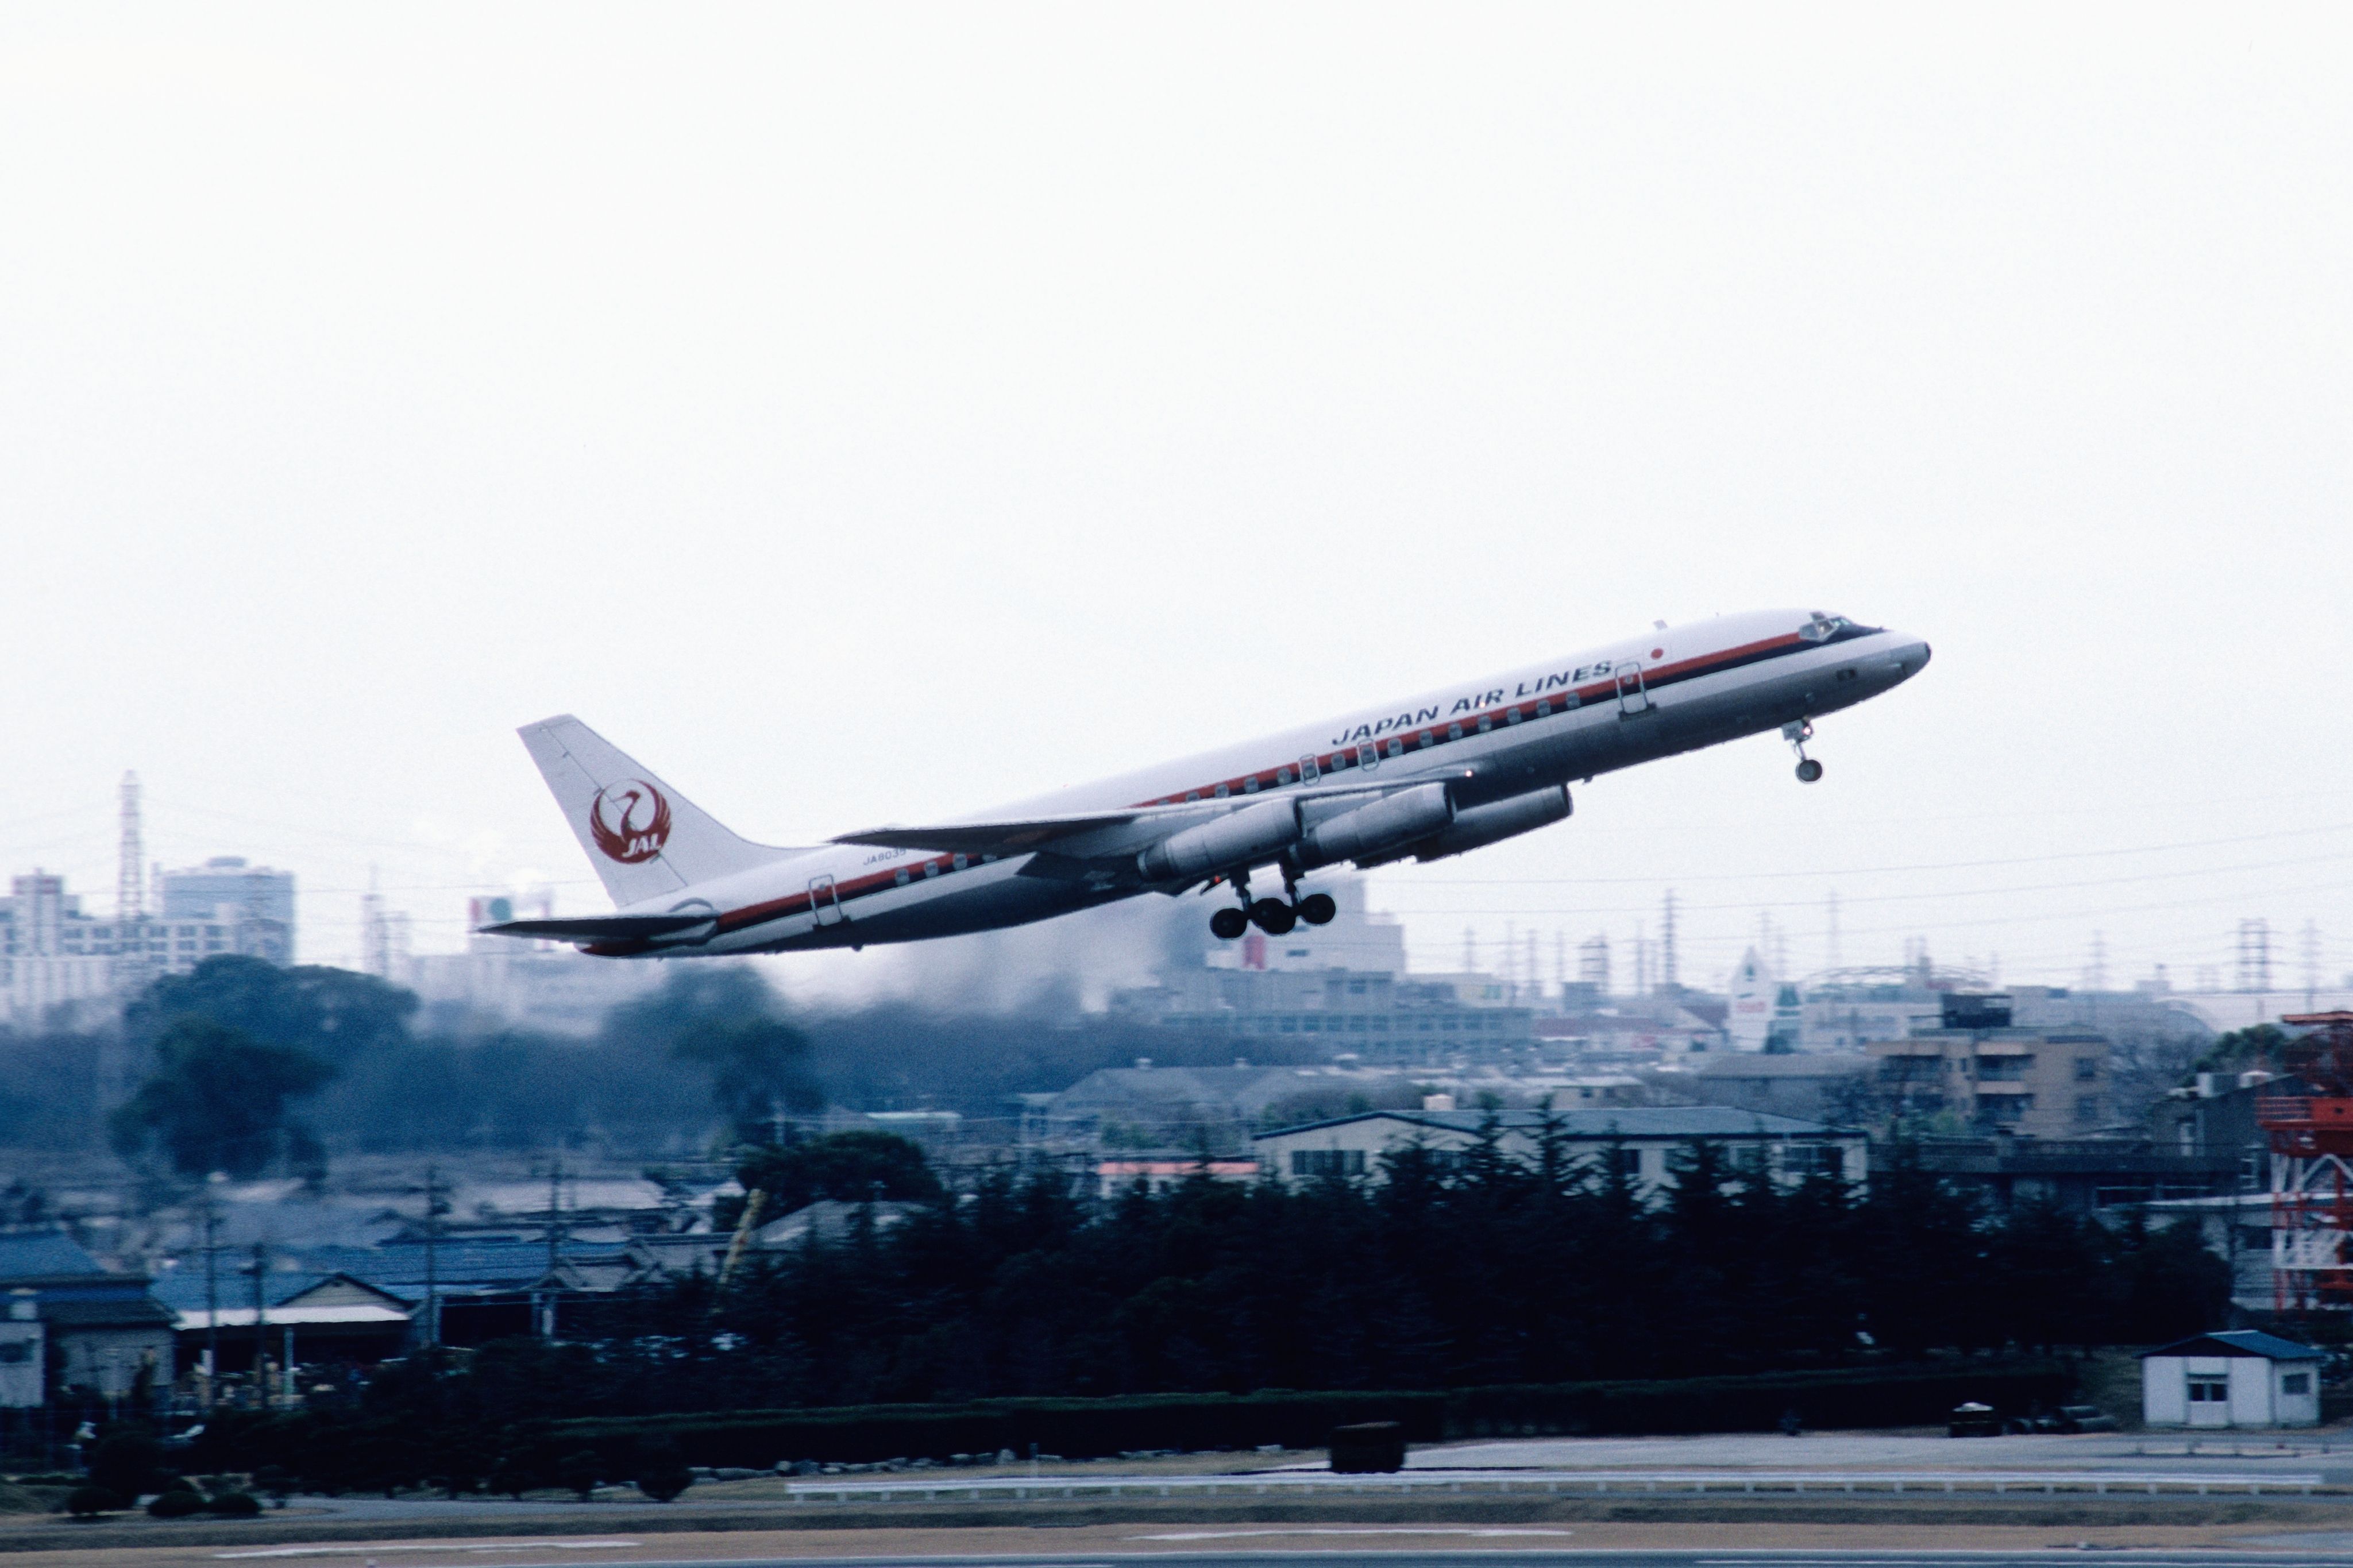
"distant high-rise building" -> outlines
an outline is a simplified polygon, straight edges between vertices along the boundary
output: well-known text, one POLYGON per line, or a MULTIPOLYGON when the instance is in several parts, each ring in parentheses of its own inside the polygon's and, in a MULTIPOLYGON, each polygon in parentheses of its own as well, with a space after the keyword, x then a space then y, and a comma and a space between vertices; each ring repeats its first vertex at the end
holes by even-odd
POLYGON ((156 891, 160 921, 175 923, 196 921, 237 929, 237 945, 230 950, 284 964, 294 962, 295 878, 292 872, 249 865, 242 856, 212 857, 201 867, 158 872, 156 891))

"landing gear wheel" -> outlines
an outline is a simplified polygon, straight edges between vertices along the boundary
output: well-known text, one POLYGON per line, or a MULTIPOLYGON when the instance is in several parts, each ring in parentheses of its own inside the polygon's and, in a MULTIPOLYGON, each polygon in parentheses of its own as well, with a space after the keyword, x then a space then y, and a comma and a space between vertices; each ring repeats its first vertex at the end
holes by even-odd
POLYGON ((1297 915, 1291 906, 1279 900, 1268 899, 1256 900, 1249 907, 1248 919, 1268 934, 1280 936, 1291 932, 1296 922, 1297 915))
POLYGON ((1223 907, 1215 911, 1210 918, 1210 930, 1215 937, 1223 941, 1236 940, 1244 933, 1249 924, 1249 916, 1243 909, 1237 907, 1223 907))
POLYGON ((1298 917, 1312 926, 1322 926, 1332 921, 1336 915, 1336 902, 1329 894, 1314 893, 1299 900, 1295 907, 1298 917))
POLYGON ((1782 736, 1791 746, 1799 759, 1795 773, 1800 782, 1809 784, 1818 781, 1823 774, 1823 765, 1807 756, 1804 745, 1813 737, 1813 728, 1810 720, 1802 719, 1786 723, 1781 728, 1782 736))

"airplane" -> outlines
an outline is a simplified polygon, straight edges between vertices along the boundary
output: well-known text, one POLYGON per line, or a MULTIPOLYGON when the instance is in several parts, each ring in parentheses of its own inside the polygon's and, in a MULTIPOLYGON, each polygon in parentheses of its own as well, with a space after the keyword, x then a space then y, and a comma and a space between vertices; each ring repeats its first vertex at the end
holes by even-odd
POLYGON ((1672 628, 1662 621, 1637 637, 1212 752, 937 825, 873 828, 802 847, 756 845, 731 832, 670 785, 569 714, 524 726, 520 734, 616 906, 615 914, 512 920, 479 928, 487 934, 567 942, 598 957, 643 958, 734 955, 913 942, 1023 924, 1145 893, 1227 892, 1208 924, 1220 940, 1330 921, 1335 900, 1300 885, 1319 868, 1438 860, 1544 827, 1571 816, 1570 783, 1775 729, 1795 748, 1799 780, 1816 783, 1824 767, 1805 752, 1816 719, 1887 691, 1924 668, 1932 652, 1924 639, 1816 610, 1744 613, 1672 628), (1254 896, 1252 876, 1271 869, 1285 896, 1254 896))

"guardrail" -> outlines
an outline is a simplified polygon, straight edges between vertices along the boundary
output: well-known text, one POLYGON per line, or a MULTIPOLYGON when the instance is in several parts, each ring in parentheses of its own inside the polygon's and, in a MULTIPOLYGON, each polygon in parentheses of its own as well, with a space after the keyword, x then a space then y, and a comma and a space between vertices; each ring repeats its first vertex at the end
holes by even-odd
POLYGON ((1401 1472, 1372 1475, 1307 1472, 1229 1476, 1087 1478, 1045 1476, 962 1480, 799 1483, 787 1488, 792 1501, 875 1502, 1261 1496, 1324 1492, 1492 1495, 1600 1495, 1816 1493, 2287 1493, 2307 1495, 2325 1483, 2318 1475, 2233 1476, 2178 1473, 2022 1470, 2017 1471, 1819 1472, 1629 1471, 1401 1472))

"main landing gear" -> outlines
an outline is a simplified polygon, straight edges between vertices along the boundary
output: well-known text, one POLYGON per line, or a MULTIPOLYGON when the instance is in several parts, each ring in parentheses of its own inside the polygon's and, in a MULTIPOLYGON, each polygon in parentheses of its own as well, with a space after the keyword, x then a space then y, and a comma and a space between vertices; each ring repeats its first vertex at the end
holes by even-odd
POLYGON ((1270 935, 1287 935, 1301 921, 1316 927, 1327 923, 1336 916, 1336 901, 1328 894, 1314 893, 1299 898, 1294 883, 1286 878, 1286 889, 1293 901, 1272 899, 1250 899, 1246 877, 1237 877, 1230 880, 1242 903, 1216 910, 1210 920, 1211 933, 1220 940, 1237 940, 1253 924, 1270 935))
POLYGON ((1809 784, 1819 781, 1823 775, 1824 768, 1822 763, 1806 756, 1805 743, 1812 738, 1813 729, 1810 720, 1799 720, 1782 726, 1781 734, 1791 745, 1799 759, 1794 772, 1800 782, 1809 784))

